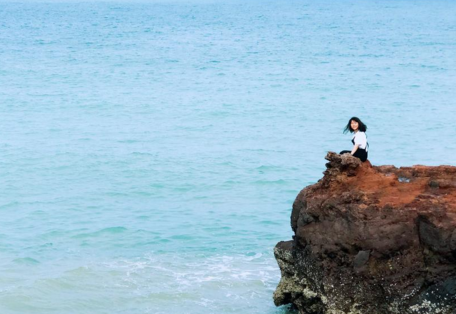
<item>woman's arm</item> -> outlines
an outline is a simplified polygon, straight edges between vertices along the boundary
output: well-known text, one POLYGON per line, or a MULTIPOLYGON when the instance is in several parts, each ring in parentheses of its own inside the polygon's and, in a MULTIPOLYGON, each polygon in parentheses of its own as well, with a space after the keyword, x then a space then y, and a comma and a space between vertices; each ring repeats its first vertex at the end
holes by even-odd
POLYGON ((358 149, 360 145, 361 144, 355 144, 351 152, 351 155, 353 155, 358 149))

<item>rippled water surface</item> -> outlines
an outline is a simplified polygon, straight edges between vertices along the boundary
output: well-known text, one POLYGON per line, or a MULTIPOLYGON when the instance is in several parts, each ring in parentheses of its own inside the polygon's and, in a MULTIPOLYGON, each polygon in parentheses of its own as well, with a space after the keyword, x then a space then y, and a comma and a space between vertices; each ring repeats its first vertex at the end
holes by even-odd
POLYGON ((286 308, 275 309, 271 297, 281 275, 271 252, 278 241, 292 238, 289 219, 292 202, 301 188, 320 179, 326 151, 350 149, 350 136, 341 133, 349 117, 357 115, 367 123, 371 163, 400 165, 425 164, 456 164, 456 83, 456 3, 452 1, 356 1, 233 1, 191 1, 119 2, 0 2, 0 313, 288 313, 286 308))

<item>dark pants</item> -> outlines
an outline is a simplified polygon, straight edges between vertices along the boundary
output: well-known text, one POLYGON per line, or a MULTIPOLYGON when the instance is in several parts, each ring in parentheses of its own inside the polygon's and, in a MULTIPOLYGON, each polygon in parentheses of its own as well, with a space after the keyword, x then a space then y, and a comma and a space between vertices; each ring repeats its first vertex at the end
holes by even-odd
MULTIPOLYGON (((365 149, 362 149, 358 148, 356 152, 355 152, 353 156, 358 158, 363 162, 367 161, 368 153, 365 149)), ((341 151, 340 154, 351 153, 351 151, 347 150, 343 150, 345 151, 341 151)))

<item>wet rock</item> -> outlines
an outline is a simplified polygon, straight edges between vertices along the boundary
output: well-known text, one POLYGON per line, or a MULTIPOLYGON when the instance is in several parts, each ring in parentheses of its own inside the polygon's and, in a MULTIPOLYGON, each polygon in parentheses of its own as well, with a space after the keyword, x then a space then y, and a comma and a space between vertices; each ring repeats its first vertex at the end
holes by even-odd
POLYGON ((370 251, 360 251, 355 257, 353 263, 354 268, 357 272, 358 271, 362 270, 363 266, 365 266, 369 259, 370 255, 370 251))

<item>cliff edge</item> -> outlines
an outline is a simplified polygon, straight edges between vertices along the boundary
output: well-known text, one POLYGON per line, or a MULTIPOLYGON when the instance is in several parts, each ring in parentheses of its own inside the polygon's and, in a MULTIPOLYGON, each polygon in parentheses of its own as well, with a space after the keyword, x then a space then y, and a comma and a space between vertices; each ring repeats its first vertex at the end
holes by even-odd
POLYGON ((303 314, 344 314, 429 313, 456 314, 456 166, 418 166, 397 168, 393 166, 373 166, 368 162, 363 163, 348 154, 342 155, 330 152, 326 157, 328 161, 324 177, 315 184, 304 188, 298 195, 293 205, 290 224, 295 235, 291 241, 279 242, 273 250, 281 271, 281 280, 274 294, 274 301, 277 306, 292 303, 303 314))

